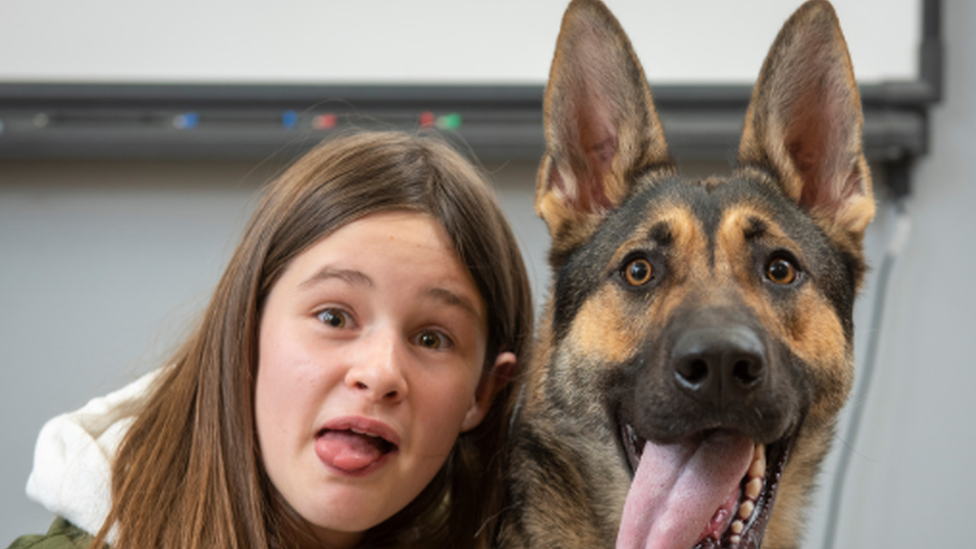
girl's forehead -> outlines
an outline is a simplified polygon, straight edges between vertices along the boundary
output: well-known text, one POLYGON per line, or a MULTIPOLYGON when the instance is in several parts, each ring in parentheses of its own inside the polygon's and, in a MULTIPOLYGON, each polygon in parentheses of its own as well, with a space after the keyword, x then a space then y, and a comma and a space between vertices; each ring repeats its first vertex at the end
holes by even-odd
POLYGON ((389 211, 370 214, 342 226, 320 239, 296 257, 293 263, 302 263, 307 267, 324 260, 346 260, 352 263, 397 262, 420 263, 437 257, 437 266, 453 264, 466 271, 457 256, 452 239, 438 220, 427 213, 400 211, 389 211))
POLYGON ((367 288, 393 285, 407 292, 413 292, 451 304, 461 304, 483 316, 483 299, 471 274, 458 257, 450 237, 438 220, 426 213, 393 211, 371 214, 343 226, 318 241, 295 258, 280 281, 297 289, 308 288, 325 281, 337 280, 367 288))

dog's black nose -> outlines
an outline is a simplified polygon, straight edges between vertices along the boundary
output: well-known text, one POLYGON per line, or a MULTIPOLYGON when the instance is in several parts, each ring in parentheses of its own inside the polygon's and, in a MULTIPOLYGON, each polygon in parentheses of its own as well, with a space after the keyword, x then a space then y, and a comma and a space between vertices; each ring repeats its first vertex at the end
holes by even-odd
POLYGON ((766 371, 765 347, 755 331, 745 326, 734 325, 717 327, 698 327, 687 330, 677 338, 671 354, 671 363, 678 386, 700 400, 722 407, 741 399, 760 387, 766 371))

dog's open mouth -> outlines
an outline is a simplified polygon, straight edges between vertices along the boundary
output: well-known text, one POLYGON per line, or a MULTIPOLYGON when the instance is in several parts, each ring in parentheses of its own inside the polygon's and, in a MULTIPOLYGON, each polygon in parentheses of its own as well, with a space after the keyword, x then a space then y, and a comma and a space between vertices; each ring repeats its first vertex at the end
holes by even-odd
POLYGON ((674 444, 661 445, 642 439, 630 425, 623 424, 620 431, 622 442, 634 477, 625 507, 617 545, 618 549, 680 549, 755 548, 759 546, 771 513, 781 474, 787 460, 792 437, 788 436, 770 445, 757 444, 743 434, 727 429, 716 429, 697 434, 674 444))

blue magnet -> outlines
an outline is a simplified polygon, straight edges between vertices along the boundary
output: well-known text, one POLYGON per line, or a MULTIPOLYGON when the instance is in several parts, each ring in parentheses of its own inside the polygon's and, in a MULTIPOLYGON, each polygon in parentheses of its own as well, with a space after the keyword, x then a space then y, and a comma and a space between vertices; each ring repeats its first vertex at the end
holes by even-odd
POLYGON ((284 127, 289 129, 293 128, 297 125, 298 117, 297 112, 289 110, 282 113, 282 123, 284 127))
POLYGON ((173 125, 178 129, 191 129, 197 127, 199 123, 199 115, 194 112, 190 112, 178 115, 174 118, 173 125))

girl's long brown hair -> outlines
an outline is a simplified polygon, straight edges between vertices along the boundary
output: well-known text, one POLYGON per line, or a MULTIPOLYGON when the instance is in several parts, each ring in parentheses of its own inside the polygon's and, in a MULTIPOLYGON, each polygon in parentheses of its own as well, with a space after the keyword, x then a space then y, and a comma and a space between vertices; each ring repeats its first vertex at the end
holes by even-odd
MULTIPOLYGON (((270 185, 252 216, 197 329, 175 355, 122 442, 113 463, 112 508, 92 547, 99 547, 117 526, 117 546, 126 549, 170 548, 282 549, 313 544, 308 525, 282 498, 265 474, 257 440, 253 407, 258 351, 258 327, 263 301, 291 259, 338 228, 373 212, 392 210, 426 212, 443 224, 462 263, 468 267, 486 304, 488 332, 485 376, 499 351, 512 351, 524 365, 531 336, 533 314, 529 285, 516 242, 487 184, 472 166, 443 142, 427 137, 385 132, 356 134, 327 142, 307 154, 270 185)), ((505 404, 510 401, 514 385, 509 383, 496 396, 496 402, 479 427, 460 436, 450 457, 429 486, 405 509, 366 533, 362 546, 473 547, 486 544, 484 524, 500 511, 507 414, 505 404)))

